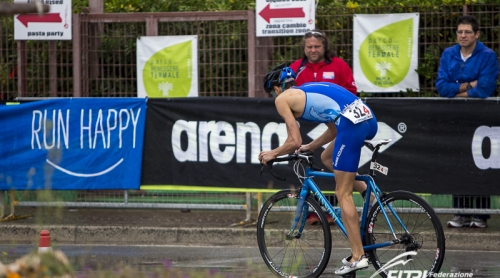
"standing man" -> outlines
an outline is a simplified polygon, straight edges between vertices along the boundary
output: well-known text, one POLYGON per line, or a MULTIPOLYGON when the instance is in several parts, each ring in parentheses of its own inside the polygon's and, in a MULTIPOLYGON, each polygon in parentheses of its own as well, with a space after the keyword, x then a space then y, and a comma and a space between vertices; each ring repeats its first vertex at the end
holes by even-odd
POLYGON ((449 98, 458 97, 463 97, 486 98, 494 95, 499 72, 499 66, 496 53, 491 50, 478 40, 480 33, 478 20, 472 16, 463 16, 459 18, 456 31, 458 43, 451 47, 445 49, 440 60, 440 65, 436 82, 436 87, 440 96, 449 98))
MULTIPOLYGON (((478 40, 480 33, 478 20, 472 16, 461 16, 458 21, 456 30, 458 43, 455 45, 444 50, 440 62, 436 84, 437 89, 440 96, 451 98, 461 97, 486 98, 494 95, 499 72, 499 66, 496 53, 491 50, 478 40)), ((489 215, 475 215, 472 220, 470 215, 464 215, 456 214, 453 219, 447 222, 447 226, 452 228, 469 227, 486 228, 489 215)), ((454 195, 453 208, 472 208, 473 196, 462 196, 454 195)), ((476 208, 489 208, 490 200, 489 196, 475 198, 476 208)))
POLYGON ((303 58, 295 61, 290 66, 296 75, 296 85, 299 86, 307 82, 327 82, 336 84, 351 92, 352 94, 357 95, 357 88, 353 76, 352 69, 340 58, 336 56, 334 51, 330 47, 329 41, 321 32, 312 30, 306 33, 303 38, 301 46, 304 54, 303 58))
POLYGON ((278 157, 298 150, 301 146, 302 140, 298 124, 296 119, 302 119, 307 121, 326 124, 327 130, 319 137, 313 141, 329 142, 336 136, 332 154, 335 159, 330 161, 334 170, 336 186, 336 195, 339 201, 342 215, 351 248, 352 254, 343 260, 343 266, 334 272, 338 275, 342 275, 368 267, 368 260, 365 256, 362 244, 358 219, 358 215, 352 196, 355 178, 363 145, 366 139, 371 139, 375 136, 378 127, 376 119, 369 107, 351 93, 338 85, 322 82, 305 83, 301 86, 294 87, 294 72, 288 67, 278 66, 266 75, 264 79, 264 88, 266 92, 275 96, 275 107, 285 122, 288 136, 283 145, 275 149, 261 152, 258 158, 264 164, 278 157), (355 111, 359 112, 355 116, 355 111))

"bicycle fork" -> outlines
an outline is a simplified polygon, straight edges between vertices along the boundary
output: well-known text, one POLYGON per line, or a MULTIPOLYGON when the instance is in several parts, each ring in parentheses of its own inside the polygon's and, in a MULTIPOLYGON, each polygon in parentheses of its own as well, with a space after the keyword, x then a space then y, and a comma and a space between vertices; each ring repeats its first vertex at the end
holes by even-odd
POLYGON ((288 241, 294 238, 300 238, 304 228, 309 209, 309 206, 305 201, 308 195, 308 188, 303 187, 300 192, 295 216, 289 231, 286 237, 288 241), (294 234, 294 232, 296 229, 299 219, 302 219, 298 232, 294 234))

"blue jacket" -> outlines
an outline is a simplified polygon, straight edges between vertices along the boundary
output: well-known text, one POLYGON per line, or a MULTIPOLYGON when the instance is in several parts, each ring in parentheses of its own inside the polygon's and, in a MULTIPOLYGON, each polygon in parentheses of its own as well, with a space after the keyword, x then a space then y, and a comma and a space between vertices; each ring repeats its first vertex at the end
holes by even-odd
POLYGON ((459 88, 461 83, 478 80, 477 87, 467 90, 468 97, 486 98, 494 95, 499 72, 499 66, 496 53, 477 40, 476 46, 471 56, 464 62, 461 57, 459 43, 444 50, 441 58, 436 85, 439 95, 443 97, 455 97, 459 92, 459 88))

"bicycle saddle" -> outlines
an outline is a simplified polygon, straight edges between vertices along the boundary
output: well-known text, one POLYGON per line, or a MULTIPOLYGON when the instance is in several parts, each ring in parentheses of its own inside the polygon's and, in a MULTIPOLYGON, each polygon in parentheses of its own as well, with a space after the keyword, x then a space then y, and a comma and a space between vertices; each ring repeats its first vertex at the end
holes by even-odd
POLYGON ((380 146, 385 145, 391 142, 393 140, 391 139, 383 139, 379 140, 365 140, 364 142, 366 146, 372 150, 380 146))

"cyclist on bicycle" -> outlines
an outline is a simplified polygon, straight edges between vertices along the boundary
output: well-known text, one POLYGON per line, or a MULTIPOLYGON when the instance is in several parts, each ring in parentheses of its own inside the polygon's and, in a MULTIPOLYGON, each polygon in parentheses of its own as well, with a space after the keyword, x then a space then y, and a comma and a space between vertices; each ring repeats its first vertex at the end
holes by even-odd
POLYGON ((352 252, 351 256, 343 260, 343 266, 335 271, 336 274, 341 275, 368 267, 368 259, 365 257, 359 230, 358 214, 355 207, 352 195, 355 178, 364 141, 373 138, 377 131, 377 121, 370 108, 358 98, 345 89, 335 84, 323 82, 306 83, 301 86, 294 87, 295 74, 292 69, 282 64, 269 72, 264 78, 264 90, 275 97, 275 105, 278 112, 284 120, 287 128, 288 137, 282 146, 269 151, 262 151, 259 155, 259 160, 264 164, 277 157, 296 151, 301 147, 302 141, 297 119, 320 123, 324 123, 329 128, 310 144, 317 145, 322 145, 336 138, 333 149, 332 162, 336 183, 336 193, 352 252))

